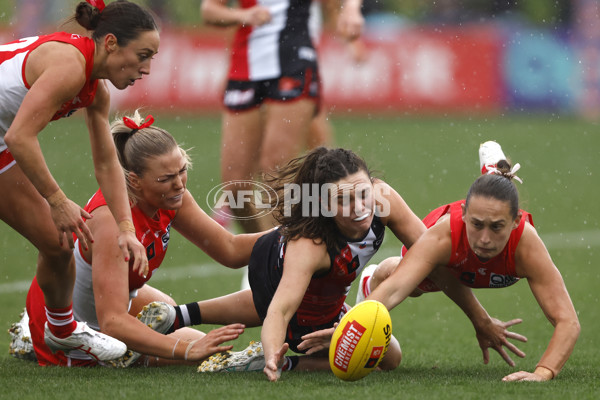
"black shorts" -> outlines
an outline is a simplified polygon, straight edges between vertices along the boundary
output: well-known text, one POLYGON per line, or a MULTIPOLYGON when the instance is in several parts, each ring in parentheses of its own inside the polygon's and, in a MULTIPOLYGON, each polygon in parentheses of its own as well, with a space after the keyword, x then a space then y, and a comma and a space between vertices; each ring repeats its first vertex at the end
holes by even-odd
POLYGON ((320 82, 316 66, 302 70, 297 73, 273 79, 257 81, 245 81, 229 80, 225 92, 223 99, 223 103, 226 108, 232 111, 239 111, 252 109, 258 107, 266 101, 277 101, 282 102, 291 101, 303 98, 314 99, 319 106, 321 93, 320 82))

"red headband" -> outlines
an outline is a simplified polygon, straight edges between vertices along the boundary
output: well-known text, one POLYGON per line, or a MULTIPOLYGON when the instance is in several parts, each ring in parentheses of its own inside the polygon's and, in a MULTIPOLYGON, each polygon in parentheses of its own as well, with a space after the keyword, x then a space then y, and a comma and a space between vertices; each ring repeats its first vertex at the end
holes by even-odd
POLYGON ((124 124, 129 128, 133 130, 132 134, 133 133, 144 128, 148 127, 152 125, 154 121, 154 119, 152 115, 148 115, 146 119, 142 124, 138 126, 133 120, 127 117, 123 117, 124 124))
POLYGON ((90 4, 92 6, 97 8, 100 12, 105 8, 105 4, 103 0, 86 0, 86 2, 90 4))

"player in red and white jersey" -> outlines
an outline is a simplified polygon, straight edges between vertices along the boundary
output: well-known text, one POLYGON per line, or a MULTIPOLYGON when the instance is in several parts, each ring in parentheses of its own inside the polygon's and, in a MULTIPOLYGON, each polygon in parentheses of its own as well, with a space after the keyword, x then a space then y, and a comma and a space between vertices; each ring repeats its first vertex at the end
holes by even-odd
MULTIPOLYGON (((172 329, 204 323, 223 324, 239 321, 248 326, 262 325, 261 343, 253 342, 247 349, 237 352, 226 358, 215 356, 201 364, 200 372, 263 370, 270 380, 278 380, 280 370, 329 370, 328 355, 300 342, 305 336, 334 326, 346 311, 345 299, 352 283, 382 244, 386 226, 409 248, 425 230, 425 226, 409 208, 399 194, 383 181, 372 178, 364 161, 351 151, 343 149, 328 149, 321 147, 287 164, 279 176, 267 181, 283 201, 274 200, 276 218, 281 226, 257 240, 251 255, 249 266, 250 289, 197 303, 201 316, 186 323, 177 322, 172 329), (284 356, 288 348, 307 356, 284 356)), ((402 353, 395 338, 380 368, 393 369, 400 363, 402 353)), ((457 282, 456 296, 472 296, 471 292, 457 282)))
POLYGON ((51 120, 67 116, 79 108, 84 107, 97 179, 120 227, 118 248, 123 259, 133 258, 136 270, 143 274, 148 265, 144 249, 135 236, 125 185, 110 133, 108 118, 110 102, 106 79, 119 89, 125 89, 150 71, 151 58, 158 52, 159 36, 155 22, 147 11, 128 1, 114 2, 105 7, 101 0, 78 3, 73 20, 91 33, 91 38, 65 33, 26 38, 0 45, 0 174, 0 187, 4 190, 0 200, 0 218, 31 242, 39 250, 37 278, 45 296, 49 323, 44 334, 53 349, 66 351, 83 346, 100 359, 109 359, 120 356, 126 349, 122 343, 92 332, 84 325, 74 322, 71 305, 75 271, 72 250, 74 233, 86 249, 94 239, 83 219, 89 217, 88 213, 66 197, 51 174, 44 160, 37 137, 51 120))
MULTIPOLYGON (((135 317, 145 305, 154 301, 163 301, 175 305, 175 301, 168 295, 150 286, 148 282, 157 268, 161 266, 170 241, 170 233, 173 228, 217 261, 231 268, 238 268, 247 265, 253 245, 260 234, 233 235, 209 217, 199 206, 186 188, 189 162, 187 154, 166 130, 151 125, 153 119, 149 118, 145 123, 137 112, 134 117, 113 123, 112 129, 119 157, 127 177, 133 220, 138 238, 145 248, 149 263, 148 273, 141 277, 131 264, 118 257, 118 227, 111 215, 102 192, 97 190, 84 209, 93 217, 85 222, 96 239, 88 249, 78 240, 74 249, 77 273, 73 299, 74 317, 125 343, 130 353, 123 359, 110 364, 118 366, 129 366, 135 362, 155 366, 177 363, 193 364, 217 352, 228 350, 233 346, 220 346, 221 343, 235 339, 245 329, 242 324, 229 325, 212 331, 206 335, 194 329, 180 329, 169 335, 154 324, 173 323, 176 313, 142 322, 135 317)), ((34 279, 27 298, 30 331, 38 363, 44 365, 88 366, 97 364, 97 360, 84 353, 52 354, 44 342, 43 327, 46 320, 43 297, 38 284, 34 279)))
MULTIPOLYGON (((308 24, 311 0, 242 0, 239 7, 228 7, 228 0, 203 0, 201 10, 205 23, 218 26, 238 26, 232 43, 227 85, 223 96, 224 110, 222 124, 221 176, 222 182, 259 180, 262 172, 271 173, 304 150, 308 139, 309 127, 319 107, 321 93, 317 54, 310 36, 308 24)), ((245 202, 243 207, 231 209, 247 232, 256 232, 271 228, 275 223, 269 216, 261 219, 245 217, 256 215, 252 204, 245 202)), ((363 21, 356 0, 351 0, 344 8, 344 21, 363 21)), ((249 183, 234 185, 234 194, 249 187, 249 183)))
MULTIPOLYGON (((249 266, 250 289, 213 299, 197 302, 202 317, 188 324, 223 324, 237 321, 249 326, 262 326, 262 350, 254 344, 246 351, 239 352, 244 358, 238 364, 236 355, 228 358, 227 364, 213 364, 210 359, 200 367, 201 372, 232 368, 242 370, 255 369, 264 370, 270 380, 278 380, 278 368, 295 368, 299 370, 329 370, 328 356, 324 353, 305 356, 283 357, 289 347, 298 353, 304 351, 296 346, 304 334, 332 326, 340 320, 346 310, 345 299, 352 282, 380 247, 386 226, 391 229, 395 236, 409 247, 425 230, 424 226, 396 191, 379 179, 372 178, 364 161, 350 150, 319 147, 304 156, 292 160, 280 171, 280 175, 267 181, 277 193, 280 201, 273 204, 276 218, 282 225, 258 239, 252 251, 249 266)), ((381 368, 392 369, 400 363, 401 355, 399 343, 394 338, 381 368)))
MULTIPOLYGON (((533 372, 521 371, 504 376, 503 381, 529 380, 534 381, 550 380, 557 376, 573 351, 580 329, 578 318, 563 280, 533 225, 531 214, 519 209, 518 191, 513 183, 515 168, 511 168, 497 142, 485 142, 480 151, 481 168, 484 174, 473 183, 465 199, 436 209, 424 219, 429 229, 402 257, 387 259, 377 267, 379 275, 375 283, 373 271, 360 282, 367 299, 382 301, 390 310, 410 295, 417 296, 425 292, 442 290, 457 303, 469 317, 478 331, 492 329, 499 331, 520 322, 519 318, 494 327, 493 321, 477 303, 474 297, 455 296, 456 281, 471 288, 498 288, 510 286, 521 279, 526 279, 536 300, 554 328, 554 333, 547 348, 533 372)), ((515 365, 503 348, 503 345, 520 357, 525 357, 524 353, 506 339, 527 340, 522 336, 506 330, 495 342, 477 335, 485 363, 489 361, 488 347, 494 348, 511 367, 515 365)))

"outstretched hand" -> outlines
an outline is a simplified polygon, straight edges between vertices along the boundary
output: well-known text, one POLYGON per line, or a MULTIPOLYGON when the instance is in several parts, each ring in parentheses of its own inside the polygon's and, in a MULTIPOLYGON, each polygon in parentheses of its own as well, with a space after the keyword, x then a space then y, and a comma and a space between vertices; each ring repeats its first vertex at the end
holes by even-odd
POLYGON ((281 370, 283 363, 285 355, 289 348, 289 344, 284 343, 280 349, 266 360, 265 367, 263 371, 267 376, 269 380, 273 382, 278 380, 281 374, 281 370))
POLYGON ((497 351, 507 364, 514 366, 516 365, 507 353, 504 348, 505 347, 519 357, 524 358, 526 354, 507 340, 512 339, 527 343, 527 338, 520 334, 508 331, 508 327, 521 323, 522 319, 515 319, 505 322, 491 317, 491 323, 476 328, 476 336, 483 353, 483 360, 484 364, 488 364, 489 360, 489 353, 488 349, 491 348, 497 351))
POLYGON ((540 375, 533 373, 525 371, 520 371, 507 375, 501 380, 505 382, 518 381, 533 381, 540 382, 548 380, 544 377, 540 375))
POLYGON ((302 336, 302 342, 298 345, 298 349, 304 351, 306 355, 310 355, 329 348, 332 336, 338 324, 339 323, 335 323, 333 328, 329 328, 313 332, 302 336))
POLYGON ((200 339, 190 342, 185 353, 185 359, 189 361, 201 361, 216 353, 228 351, 232 349, 234 345, 229 345, 223 346, 222 343, 237 339, 244 331, 245 325, 237 323, 225 326, 212 330, 200 339))

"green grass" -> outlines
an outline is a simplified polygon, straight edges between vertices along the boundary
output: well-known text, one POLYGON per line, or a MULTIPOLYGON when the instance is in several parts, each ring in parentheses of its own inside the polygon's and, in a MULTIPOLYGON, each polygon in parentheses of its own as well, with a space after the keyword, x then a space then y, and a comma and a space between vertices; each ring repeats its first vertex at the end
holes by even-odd
MULTIPOLYGON (((422 398, 451 399, 510 398, 593 399, 599 394, 600 362, 598 272, 594 256, 600 249, 599 213, 596 206, 599 196, 600 137, 597 124, 553 115, 521 116, 481 117, 454 117, 352 118, 334 117, 337 144, 359 152, 380 177, 391 183, 420 217, 439 204, 462 198, 478 173, 478 144, 491 138, 500 141, 506 154, 523 166, 518 175, 525 181, 519 188, 523 207, 533 214, 535 223, 564 278, 580 318, 582 332, 574 353, 557 380, 544 384, 504 384, 499 379, 512 371, 495 352, 485 367, 470 324, 458 308, 440 293, 408 300, 392 311, 394 333, 402 345, 404 357, 401 368, 389 373, 375 373, 355 383, 344 383, 329 373, 289 373, 278 384, 269 384, 261 373, 202 375, 187 367, 130 370, 41 368, 8 356, 9 334, 0 334, 0 398, 72 398, 77 397, 110 398, 156 398, 164 394, 170 398, 274 398, 283 395, 293 398, 422 398)), ((240 272, 217 268, 201 251, 186 243, 181 236, 174 234, 162 269, 150 283, 173 296, 180 303, 222 295, 239 289, 240 272)), ((87 136, 82 119, 75 118, 53 123, 40 137, 49 167, 68 196, 83 205, 96 188, 87 136)), ((476 293, 490 314, 501 319, 523 318, 524 322, 513 330, 528 336, 529 342, 518 346, 527 353, 526 359, 515 359, 518 369, 532 370, 548 344, 552 330, 524 281, 504 290, 480 290, 476 293)), ((190 147, 195 167, 190 173, 189 188, 203 208, 207 191, 218 182, 220 123, 218 119, 181 116, 175 118, 155 115, 158 125, 168 129, 186 148, 190 147)), ((0 328, 7 330, 24 306, 27 283, 35 272, 36 253, 32 246, 5 225, 0 223, 0 328)), ((398 252, 399 242, 390 233, 373 262, 398 252)), ((235 344, 238 349, 260 336, 259 329, 250 329, 235 344)))

